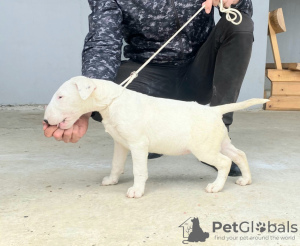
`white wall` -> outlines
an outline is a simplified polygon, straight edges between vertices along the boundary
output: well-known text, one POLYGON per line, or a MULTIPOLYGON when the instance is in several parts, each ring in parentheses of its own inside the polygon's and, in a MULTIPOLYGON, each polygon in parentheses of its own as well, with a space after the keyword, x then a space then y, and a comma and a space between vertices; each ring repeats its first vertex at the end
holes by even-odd
MULTIPOLYGON (((87 0, 53 0, 49 1, 43 0, 1 0, 0 7, 0 104, 44 104, 48 103, 51 97, 61 83, 73 76, 80 75, 81 71, 81 54, 84 38, 88 30, 88 15, 90 12, 87 0)), ((255 40, 251 62, 242 89, 239 100, 243 100, 253 97, 262 97, 263 93, 264 75, 264 69, 266 49, 267 15, 269 8, 268 0, 253 0, 254 8, 255 36, 255 40)))

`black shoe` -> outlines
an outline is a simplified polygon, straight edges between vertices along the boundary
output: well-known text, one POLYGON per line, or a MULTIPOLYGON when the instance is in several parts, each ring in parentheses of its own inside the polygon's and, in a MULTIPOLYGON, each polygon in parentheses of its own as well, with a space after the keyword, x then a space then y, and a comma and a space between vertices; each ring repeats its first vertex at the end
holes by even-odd
MULTIPOLYGON (((232 163, 229 174, 227 175, 230 176, 234 177, 237 176, 242 176, 241 172, 238 166, 233 162, 232 163)), ((213 168, 217 171, 217 168, 216 167, 204 162, 201 162, 204 164, 209 166, 213 168)))
POLYGON ((242 176, 242 174, 238 166, 233 162, 232 163, 229 174, 228 175, 233 177, 238 176, 242 176))
POLYGON ((162 154, 153 153, 149 153, 148 155, 148 159, 154 159, 158 158, 162 156, 162 154))

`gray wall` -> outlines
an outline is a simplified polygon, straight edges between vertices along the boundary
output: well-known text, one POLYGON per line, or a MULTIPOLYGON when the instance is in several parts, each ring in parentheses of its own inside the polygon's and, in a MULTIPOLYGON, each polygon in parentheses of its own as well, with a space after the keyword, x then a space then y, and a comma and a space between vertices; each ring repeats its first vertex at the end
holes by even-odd
MULTIPOLYGON (((270 11, 280 8, 283 8, 283 12, 287 29, 287 32, 282 33, 277 35, 278 42, 282 63, 300 62, 300 30, 299 26, 300 20, 300 0, 288 0, 290 1, 282 0, 270 0, 270 11)), ((267 60, 268 63, 274 63, 274 61, 270 42, 268 37, 267 60)), ((270 89, 270 83, 268 79, 266 79, 266 89, 270 89)))
MULTIPOLYGON (((44 104, 48 103, 51 97, 61 83, 73 76, 80 75, 81 69, 81 52, 84 38, 88 30, 88 21, 87 17, 90 12, 88 5, 87 0, 53 0, 49 1, 43 0, 1 0, 0 5, 0 82, 0 104, 44 104)), ((239 99, 242 100, 254 97, 262 97, 263 93, 264 79, 264 70, 266 47, 267 14, 269 9, 268 1, 253 0, 254 5, 255 39, 252 58, 239 99)))
POLYGON ((87 17, 90 11, 86 0, 81 0, 5 0, 1 0, 0 7, 0 95, 0 104, 40 104, 48 103, 52 95, 61 83, 71 77, 81 73, 81 52, 83 45, 83 41, 88 29, 88 22, 87 17))

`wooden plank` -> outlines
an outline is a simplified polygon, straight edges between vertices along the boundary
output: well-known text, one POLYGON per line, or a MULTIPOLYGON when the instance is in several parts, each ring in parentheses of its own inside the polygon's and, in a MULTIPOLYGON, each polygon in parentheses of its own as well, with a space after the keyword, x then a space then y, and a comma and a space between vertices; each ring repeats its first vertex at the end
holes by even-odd
POLYGON ((279 33, 286 32, 286 27, 283 12, 282 8, 279 8, 279 9, 272 11, 269 16, 270 20, 271 23, 274 30, 276 34, 279 33))
POLYGON ((288 67, 289 70, 296 71, 300 71, 300 63, 290 63, 288 67))
POLYGON ((272 96, 277 96, 275 95, 284 96, 300 96, 300 82, 296 82, 295 81, 291 82, 276 82, 272 83, 272 96))
MULTIPOLYGON (((300 71, 300 63, 282 63, 282 67, 283 69, 287 69, 296 71, 300 71)), ((276 65, 273 63, 267 63, 266 65, 266 69, 276 69, 276 65)))
MULTIPOLYGON (((266 69, 276 69, 276 64, 274 63, 266 63, 266 69)), ((288 69, 289 63, 282 63, 282 68, 284 69, 288 69)))
POLYGON ((279 50, 276 34, 276 33, 272 26, 270 19, 270 12, 269 14, 268 28, 271 44, 272 50, 276 66, 276 69, 282 70, 281 60, 279 50))
POLYGON ((300 96, 273 96, 269 98, 270 101, 266 103, 266 110, 275 110, 290 111, 299 110, 300 112, 300 96))
POLYGON ((300 80, 300 71, 281 70, 272 69, 268 69, 266 72, 266 76, 273 82, 277 81, 278 82, 282 81, 283 82, 288 81, 286 82, 291 81, 291 82, 295 81, 299 82, 300 80))

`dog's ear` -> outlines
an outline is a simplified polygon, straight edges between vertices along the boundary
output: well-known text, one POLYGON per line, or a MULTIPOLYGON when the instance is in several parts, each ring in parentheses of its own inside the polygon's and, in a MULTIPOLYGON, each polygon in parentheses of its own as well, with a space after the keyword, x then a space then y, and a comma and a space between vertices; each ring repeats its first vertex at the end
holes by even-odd
POLYGON ((81 76, 80 78, 76 78, 75 83, 75 84, 77 87, 80 97, 84 100, 86 100, 92 93, 96 88, 96 86, 92 79, 90 79, 86 77, 81 76))

